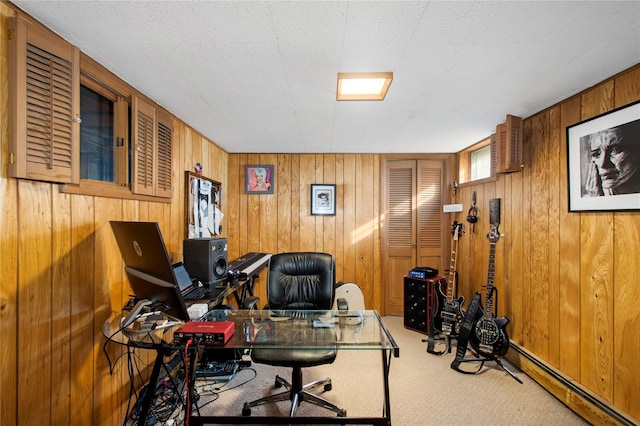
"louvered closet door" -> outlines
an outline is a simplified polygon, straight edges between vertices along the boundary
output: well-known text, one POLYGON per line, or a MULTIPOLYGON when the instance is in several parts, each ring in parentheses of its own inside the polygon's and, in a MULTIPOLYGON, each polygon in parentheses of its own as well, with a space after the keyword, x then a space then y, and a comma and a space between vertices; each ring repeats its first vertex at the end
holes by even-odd
POLYGON ((442 262, 442 238, 441 226, 443 165, 441 161, 419 160, 401 160, 385 162, 384 211, 384 253, 383 264, 385 293, 385 315, 404 315, 404 277, 410 269, 418 265, 431 266, 440 269, 442 262))

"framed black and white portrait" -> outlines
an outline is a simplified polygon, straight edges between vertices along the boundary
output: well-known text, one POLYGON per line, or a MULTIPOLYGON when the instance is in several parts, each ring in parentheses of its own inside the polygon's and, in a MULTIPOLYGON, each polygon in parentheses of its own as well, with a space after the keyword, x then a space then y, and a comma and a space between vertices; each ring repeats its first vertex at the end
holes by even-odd
POLYGON ((569 211, 595 211, 640 210, 640 103, 634 103, 629 105, 567 127, 567 146, 569 211))
POLYGON ((311 184, 311 205, 310 209, 311 215, 325 215, 332 216, 336 214, 336 184, 311 184))

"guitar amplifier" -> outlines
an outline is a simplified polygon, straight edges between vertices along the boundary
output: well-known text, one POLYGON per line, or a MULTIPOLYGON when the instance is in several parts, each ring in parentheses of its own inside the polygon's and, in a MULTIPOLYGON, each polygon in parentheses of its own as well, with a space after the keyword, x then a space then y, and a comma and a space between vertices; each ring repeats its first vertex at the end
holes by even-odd
POLYGON ((428 334, 432 321, 432 316, 437 306, 436 286, 440 285, 442 291, 446 293, 446 287, 447 283, 444 277, 438 276, 425 279, 415 278, 408 276, 404 276, 404 327, 421 333, 428 334))
POLYGON ((408 271, 408 276, 413 278, 426 279, 434 277, 438 275, 438 270, 430 267, 422 266, 418 266, 408 271))

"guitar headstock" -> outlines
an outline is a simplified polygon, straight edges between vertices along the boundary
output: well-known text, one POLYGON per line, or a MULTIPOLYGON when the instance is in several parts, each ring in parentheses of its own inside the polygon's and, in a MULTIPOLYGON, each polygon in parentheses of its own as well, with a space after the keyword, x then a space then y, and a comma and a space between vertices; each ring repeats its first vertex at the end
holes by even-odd
POLYGON ((492 223, 490 231, 488 232, 487 237, 491 243, 495 243, 500 239, 501 235, 498 230, 499 225, 493 225, 492 223))
POLYGON ((453 236, 453 241, 457 241, 462 234, 463 233, 462 229, 463 225, 463 223, 459 223, 455 220, 452 225, 451 233, 453 236))

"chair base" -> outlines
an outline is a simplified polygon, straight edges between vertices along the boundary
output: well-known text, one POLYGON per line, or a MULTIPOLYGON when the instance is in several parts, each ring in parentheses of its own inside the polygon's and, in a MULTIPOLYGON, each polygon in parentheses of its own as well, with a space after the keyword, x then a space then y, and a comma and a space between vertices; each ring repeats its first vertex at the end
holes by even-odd
MULTIPOLYGON (((251 408, 269 403, 290 400, 292 403, 289 416, 293 417, 297 408, 301 402, 305 401, 332 411, 336 413, 338 417, 346 417, 346 410, 342 409, 325 399, 310 392, 322 386, 325 392, 332 389, 331 379, 327 378, 310 383, 303 386, 301 385, 296 386, 296 372, 294 368, 294 383, 293 385, 280 376, 276 376, 275 385, 275 389, 284 386, 287 390, 277 394, 267 396, 251 402, 246 402, 243 407, 242 416, 251 416, 251 408)), ((300 382, 302 373, 298 371, 300 382)))

